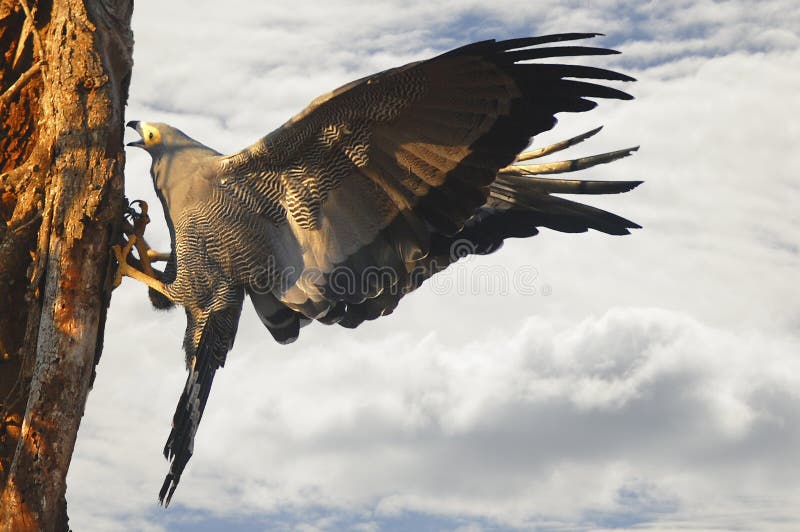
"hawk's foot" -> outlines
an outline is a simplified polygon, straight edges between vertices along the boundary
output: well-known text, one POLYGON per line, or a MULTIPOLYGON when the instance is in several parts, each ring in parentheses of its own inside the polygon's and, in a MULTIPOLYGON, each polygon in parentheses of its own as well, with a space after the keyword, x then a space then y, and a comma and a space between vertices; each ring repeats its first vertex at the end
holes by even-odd
MULTIPOLYGON (((171 301, 173 300, 168 293, 164 283, 155 277, 139 270, 129 264, 128 259, 132 248, 138 240, 136 235, 130 235, 129 239, 123 247, 118 245, 112 246, 112 252, 117 260, 118 266, 113 285, 115 288, 121 284, 121 280, 123 276, 128 276, 144 284, 163 295, 171 301)), ((141 261, 143 265, 146 263, 141 261)), ((150 268, 151 273, 153 268, 150 268)))
POLYGON ((112 246, 112 252, 118 264, 113 285, 113 289, 117 287, 121 284, 122 277, 127 274, 127 271, 130 267, 127 262, 127 258, 130 253, 132 248, 136 241, 136 235, 130 235, 129 240, 125 243, 124 247, 117 245, 112 246))

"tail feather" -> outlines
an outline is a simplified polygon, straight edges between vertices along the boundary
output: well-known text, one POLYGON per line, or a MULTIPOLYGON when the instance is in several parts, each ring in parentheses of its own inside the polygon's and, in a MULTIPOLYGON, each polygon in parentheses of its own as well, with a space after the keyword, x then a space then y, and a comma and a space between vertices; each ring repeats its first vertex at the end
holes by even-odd
POLYGON ((212 357, 207 357, 191 369, 173 419, 173 426, 164 449, 164 457, 171 461, 170 468, 159 493, 159 503, 168 506, 180 480, 181 475, 193 453, 194 438, 206 404, 217 366, 212 357))
POLYGON ((194 439, 206 405, 216 370, 224 365, 226 355, 232 347, 242 306, 241 295, 238 304, 209 314, 205 320, 195 317, 194 321, 203 329, 194 353, 184 389, 178 403, 173 419, 173 426, 164 448, 164 456, 171 462, 169 471, 159 492, 159 503, 168 506, 179 483, 182 474, 193 453, 194 439))

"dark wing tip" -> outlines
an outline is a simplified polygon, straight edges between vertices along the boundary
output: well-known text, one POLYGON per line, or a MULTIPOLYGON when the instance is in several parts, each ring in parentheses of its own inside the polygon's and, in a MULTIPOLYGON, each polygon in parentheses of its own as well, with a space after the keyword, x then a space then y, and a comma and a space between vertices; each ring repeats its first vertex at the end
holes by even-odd
POLYGON ((629 181, 627 182, 629 186, 628 190, 632 190, 636 188, 640 185, 644 183, 644 181, 642 180, 635 180, 633 181, 629 181))
POLYGON ((635 99, 635 97, 628 93, 617 89, 609 88, 608 89, 603 97, 625 101, 629 101, 635 99))
POLYGON ((166 475, 166 476, 158 495, 159 504, 166 508, 169 506, 172 497, 178 484, 179 478, 175 478, 174 474, 170 473, 166 475))
POLYGON ((544 44, 551 43, 592 38, 605 35, 601 33, 560 33, 540 36, 519 38, 503 40, 496 43, 499 49, 504 50, 511 50, 544 44))
POLYGON ((625 223, 623 231, 620 232, 619 235, 627 235, 632 234, 630 230, 633 229, 642 229, 642 226, 632 221, 625 218, 621 218, 625 223))
POLYGON ((506 64, 541 59, 587 56, 616 55, 622 52, 612 49, 588 46, 548 46, 546 47, 516 47, 519 49, 507 50, 500 50, 495 59, 506 64))

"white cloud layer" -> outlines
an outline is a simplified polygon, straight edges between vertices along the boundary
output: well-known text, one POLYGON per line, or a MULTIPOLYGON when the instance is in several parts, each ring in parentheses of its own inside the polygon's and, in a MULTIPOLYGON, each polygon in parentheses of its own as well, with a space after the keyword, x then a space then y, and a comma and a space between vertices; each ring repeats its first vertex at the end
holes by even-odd
MULTIPOLYGON (((800 337, 716 328, 675 312, 633 306, 576 322, 529 316, 512 336, 495 332, 457 346, 446 345, 434 331, 421 337, 403 333, 365 342, 339 334, 328 341, 292 347, 285 357, 264 348, 266 343, 243 338, 218 380, 178 502, 184 508, 234 516, 296 510, 298 523, 304 521, 303 508, 327 507, 359 515, 366 522, 389 518, 403 511, 485 518, 502 525, 528 528, 534 525, 603 526, 621 519, 644 523, 682 519, 727 528, 737 523, 746 507, 752 526, 773 529, 796 514, 800 411, 797 406, 800 384, 800 337)), ((158 338, 106 358, 94 393, 107 399, 86 422, 70 483, 72 500, 92 499, 92 519, 115 519, 147 513, 165 464, 153 457, 169 421, 174 392, 182 382, 181 371, 154 372, 164 355, 158 338), (97 494, 97 485, 112 487, 97 494), (111 381, 106 372, 122 376, 111 381)), ((117 341, 135 346, 139 332, 127 327, 117 341)), ((145 339, 159 326, 156 320, 145 320, 145 339)), ((180 319, 162 325, 179 329, 180 319)))
MULTIPOLYGON (((296 345, 277 346, 247 307, 236 345, 216 380, 192 458, 169 511, 155 508, 155 495, 168 466, 160 454, 185 377, 180 346, 185 325, 183 313, 150 311, 144 288, 127 280, 114 296, 98 378, 88 403, 69 476, 68 503, 75 530, 297 530, 676 529, 792 530, 800 518, 800 296, 799 166, 800 14, 792 2, 594 2, 546 3, 503 0, 488 6, 482 2, 331 2, 311 8, 297 3, 142 2, 135 7, 136 63, 128 117, 170 122, 224 152, 241 148, 297 112, 315 96, 351 79, 477 39, 562 31, 603 31, 623 55, 591 62, 622 69, 641 81, 626 87, 638 100, 604 104, 589 114, 562 116, 558 127, 535 141, 539 145, 606 124, 603 134, 572 152, 577 156, 641 143, 637 156, 586 172, 585 178, 647 179, 635 192, 591 201, 643 224, 645 229, 625 238, 545 232, 533 239, 510 242, 497 254, 460 264, 402 301, 395 314, 352 331, 318 325, 306 328, 296 345), (528 291, 470 282, 487 268, 507 279, 526 271, 528 291)), ((144 152, 128 154, 127 195, 156 204, 144 152)), ((159 248, 169 243, 156 207, 149 240, 159 248)))

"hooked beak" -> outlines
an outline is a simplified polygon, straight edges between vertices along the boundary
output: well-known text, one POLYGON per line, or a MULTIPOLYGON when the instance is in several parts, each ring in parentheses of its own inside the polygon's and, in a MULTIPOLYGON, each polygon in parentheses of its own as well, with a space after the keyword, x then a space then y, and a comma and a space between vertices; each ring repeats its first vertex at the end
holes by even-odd
MULTIPOLYGON (((142 134, 139 121, 129 121, 126 125, 126 127, 129 127, 135 130, 141 136, 142 134)), ((145 145, 144 141, 141 137, 140 139, 127 143, 127 146, 139 147, 144 149, 145 145)))

